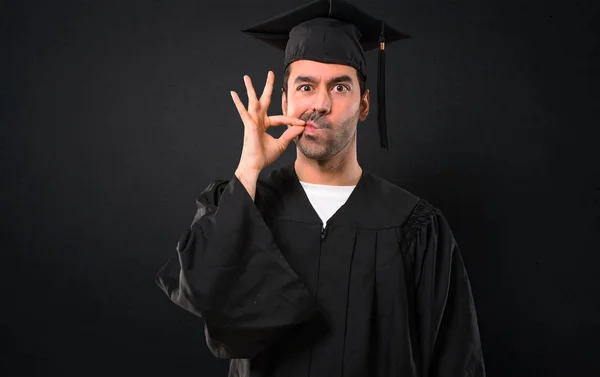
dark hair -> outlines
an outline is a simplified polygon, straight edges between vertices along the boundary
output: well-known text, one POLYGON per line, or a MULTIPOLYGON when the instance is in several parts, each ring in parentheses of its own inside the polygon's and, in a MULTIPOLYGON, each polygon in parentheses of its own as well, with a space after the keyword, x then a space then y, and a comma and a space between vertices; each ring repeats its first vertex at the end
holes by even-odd
MULTIPOLYGON (((361 73, 357 70, 356 70, 359 86, 361 99, 364 94, 366 89, 366 76, 361 73)), ((288 85, 287 86, 290 73, 290 65, 288 65, 285 70, 283 76, 283 82, 282 87, 283 91, 287 93, 288 85)))

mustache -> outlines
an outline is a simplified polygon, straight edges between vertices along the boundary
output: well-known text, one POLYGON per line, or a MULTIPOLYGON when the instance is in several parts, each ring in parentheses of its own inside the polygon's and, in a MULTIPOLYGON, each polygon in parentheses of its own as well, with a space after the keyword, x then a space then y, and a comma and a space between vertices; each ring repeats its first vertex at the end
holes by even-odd
POLYGON ((309 121, 314 123, 323 128, 327 128, 331 126, 331 124, 325 117, 322 113, 318 112, 308 112, 310 113, 305 113, 300 116, 300 119, 308 122, 309 121))

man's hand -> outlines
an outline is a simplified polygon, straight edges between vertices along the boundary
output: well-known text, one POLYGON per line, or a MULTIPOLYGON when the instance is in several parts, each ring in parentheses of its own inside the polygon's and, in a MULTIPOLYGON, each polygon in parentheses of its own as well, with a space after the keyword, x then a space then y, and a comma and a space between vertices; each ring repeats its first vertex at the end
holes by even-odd
POLYGON ((250 176, 257 176, 266 167, 279 158, 293 139, 304 131, 305 121, 297 118, 282 115, 276 116, 267 116, 266 112, 270 103, 274 80, 274 73, 269 71, 264 89, 260 99, 258 99, 249 76, 243 76, 248 96, 248 109, 245 108, 236 92, 231 92, 232 97, 244 125, 244 139, 242 153, 237 171, 250 176), (271 126, 291 125, 277 140, 265 131, 271 126))

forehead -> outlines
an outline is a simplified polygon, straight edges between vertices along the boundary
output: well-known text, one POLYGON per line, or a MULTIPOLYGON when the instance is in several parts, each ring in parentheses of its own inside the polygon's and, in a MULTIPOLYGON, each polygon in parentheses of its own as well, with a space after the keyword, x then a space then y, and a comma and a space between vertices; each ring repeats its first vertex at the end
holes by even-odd
POLYGON ((289 67, 290 69, 289 75, 290 79, 300 76, 310 76, 319 79, 328 80, 326 79, 344 75, 350 76, 354 80, 358 80, 357 76, 356 69, 347 65, 323 63, 310 60, 298 60, 291 63, 289 67))

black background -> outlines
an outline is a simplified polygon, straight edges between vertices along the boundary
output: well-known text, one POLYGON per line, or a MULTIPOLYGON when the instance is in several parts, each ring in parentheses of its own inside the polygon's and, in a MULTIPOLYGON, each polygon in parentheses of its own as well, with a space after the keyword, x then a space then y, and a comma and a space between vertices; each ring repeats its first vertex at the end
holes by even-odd
MULTIPOLYGON (((214 179, 232 177, 241 153, 243 127, 228 92, 235 89, 245 98, 242 76, 248 73, 260 89, 270 68, 281 85, 283 54, 239 32, 243 28, 304 3, 298 1, 74 1, 2 1, 0 12, 0 114, 2 269, 2 374, 10 375, 226 376, 227 361, 214 359, 204 344, 202 321, 172 304, 154 283, 154 274, 174 252, 177 240, 194 217, 196 196, 214 179)), ((387 47, 387 91, 390 152, 378 148, 375 111, 359 127, 358 156, 363 168, 384 177, 438 206, 448 218, 463 253, 475 296, 488 376, 600 376, 597 341, 600 337, 599 270, 600 176, 597 131, 600 15, 595 1, 354 1, 361 8, 414 37, 387 47)), ((371 97, 375 105, 376 52, 368 53, 371 97)), ((294 160, 293 144, 266 172, 294 160)), ((269 113, 281 113, 279 97, 275 96, 269 113)))

